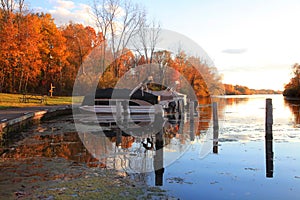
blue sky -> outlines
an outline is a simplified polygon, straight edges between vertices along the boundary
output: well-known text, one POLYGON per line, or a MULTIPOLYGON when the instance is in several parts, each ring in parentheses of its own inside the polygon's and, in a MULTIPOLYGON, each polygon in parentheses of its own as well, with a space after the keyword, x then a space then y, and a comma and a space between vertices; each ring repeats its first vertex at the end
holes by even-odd
MULTIPOLYGON (((284 84, 288 82, 291 76, 291 66, 295 63, 300 61, 300 37, 299 15, 300 5, 300 0, 188 0, 184 1, 180 0, 132 0, 146 7, 149 18, 153 18, 161 23, 163 28, 178 32, 190 38, 200 45, 208 54, 221 74, 223 74, 225 83, 245 85, 251 88, 260 88, 283 89, 284 84)), ((34 0, 29 0, 30 8, 34 10, 49 12, 54 16, 56 24, 64 24, 71 20, 77 22, 88 24, 94 23, 89 18, 88 10, 91 0, 46 0, 42 1, 34 0)))

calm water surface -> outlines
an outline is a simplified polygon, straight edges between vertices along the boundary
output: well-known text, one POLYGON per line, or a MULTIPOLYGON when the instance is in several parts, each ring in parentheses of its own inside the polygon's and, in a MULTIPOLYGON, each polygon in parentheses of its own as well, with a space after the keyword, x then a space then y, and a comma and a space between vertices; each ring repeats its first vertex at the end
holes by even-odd
POLYGON ((300 145, 299 112, 299 105, 297 102, 291 103, 284 101, 281 95, 257 95, 253 96, 232 96, 213 99, 219 102, 220 127, 218 153, 209 152, 205 157, 199 157, 199 150, 207 143, 208 139, 202 140, 209 131, 197 137, 196 141, 185 154, 172 165, 167 168, 165 174, 165 180, 163 188, 170 190, 172 194, 184 199, 298 199, 300 190, 300 158, 299 149, 300 145), (266 177, 265 125, 265 98, 273 98, 273 113, 274 117, 273 132, 273 151, 274 155, 273 164, 273 177, 266 177))
MULTIPOLYGON (((219 133, 215 135, 212 126, 212 108, 207 101, 200 102, 199 115, 192 120, 188 117, 181 121, 170 119, 164 124, 164 130, 154 133, 149 133, 146 129, 139 134, 127 135, 116 129, 110 130, 105 128, 104 134, 94 131, 93 127, 95 124, 84 123, 88 118, 78 119, 81 131, 76 130, 71 116, 41 124, 26 131, 18 141, 12 142, 5 147, 8 151, 3 154, 1 160, 1 165, 4 166, 2 173, 10 172, 15 160, 27 158, 60 158, 81 163, 85 163, 91 168, 110 168, 126 172, 135 179, 141 180, 152 186, 156 185, 168 191, 169 195, 183 199, 298 199, 300 190, 300 125, 299 102, 286 102, 281 95, 255 95, 251 96, 229 96, 212 98, 218 103, 219 125, 219 133), (273 159, 266 160, 265 123, 265 98, 272 98, 274 118, 273 131, 273 140, 267 143, 272 147, 273 159), (142 143, 146 138, 150 138, 153 148, 146 150, 142 143), (269 167, 273 165, 273 172, 269 167)), ((10 185, 8 181, 0 178, 0 187, 10 185)), ((19 176, 23 173, 30 174, 28 170, 16 169, 19 176)))

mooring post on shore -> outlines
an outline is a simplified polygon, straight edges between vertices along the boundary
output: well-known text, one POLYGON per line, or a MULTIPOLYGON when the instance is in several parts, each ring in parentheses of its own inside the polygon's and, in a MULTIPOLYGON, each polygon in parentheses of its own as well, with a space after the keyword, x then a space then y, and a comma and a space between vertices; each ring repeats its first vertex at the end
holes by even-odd
POLYGON ((218 113, 218 106, 217 102, 213 102, 212 107, 213 105, 213 153, 218 153, 218 142, 219 130, 218 113))
POLYGON ((268 98, 267 100, 266 98, 266 110, 265 129, 265 140, 266 166, 266 177, 271 178, 273 177, 273 159, 274 155, 273 150, 273 134, 272 130, 273 122, 273 110, 272 99, 268 98))

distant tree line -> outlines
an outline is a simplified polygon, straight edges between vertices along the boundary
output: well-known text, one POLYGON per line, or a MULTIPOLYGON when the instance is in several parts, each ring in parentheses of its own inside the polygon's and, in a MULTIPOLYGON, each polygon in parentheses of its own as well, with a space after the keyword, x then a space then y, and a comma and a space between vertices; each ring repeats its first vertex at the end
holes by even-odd
MULTIPOLYGON (((163 78, 170 75, 164 74, 164 66, 169 66, 182 74, 195 91, 198 97, 206 97, 213 93, 218 94, 222 93, 222 86, 221 79, 215 67, 207 65, 204 59, 186 55, 183 50, 176 53, 160 50, 155 50, 159 35, 160 25, 153 22, 148 22, 145 11, 136 5, 124 0, 94 0, 93 12, 99 33, 92 27, 70 22, 66 25, 58 27, 49 13, 35 13, 29 12, 23 0, 13 1, 0 0, 0 92, 11 93, 36 93, 47 94, 51 82, 55 87, 55 95, 71 95, 76 76, 80 76, 88 84, 91 78, 86 75, 87 68, 81 67, 91 53, 101 53, 101 64, 97 63, 92 66, 105 69, 101 77, 99 81, 98 87, 113 87, 126 72, 137 65, 153 63, 161 64, 161 71, 157 73, 163 78), (138 35, 140 48, 130 52, 127 47, 129 41, 134 35, 138 35), (146 28, 152 28, 151 31, 145 32, 146 28), (108 64, 107 60, 114 60, 108 64), (122 14, 120 14, 120 8, 122 8, 122 14)), ((185 86, 181 86, 181 90, 185 91, 185 86)), ((179 77, 173 76, 174 81, 179 77)))
POLYGON ((249 89, 248 87, 239 85, 224 84, 225 90, 225 94, 228 95, 245 95, 262 94, 281 94, 281 91, 276 91, 268 89, 249 89))
POLYGON ((293 76, 292 78, 291 78, 289 83, 285 85, 285 90, 283 91, 283 95, 289 97, 294 97, 299 98, 300 96, 300 65, 297 63, 296 63, 292 66, 293 76))

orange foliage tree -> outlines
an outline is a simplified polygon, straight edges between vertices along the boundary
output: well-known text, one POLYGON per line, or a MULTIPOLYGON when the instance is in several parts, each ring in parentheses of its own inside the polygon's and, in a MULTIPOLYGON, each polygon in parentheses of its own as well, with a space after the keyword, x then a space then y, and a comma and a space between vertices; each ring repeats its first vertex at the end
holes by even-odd
POLYGON ((40 92, 47 91, 47 89, 51 83, 55 85, 57 91, 59 92, 62 90, 63 74, 63 70, 68 64, 67 59, 68 53, 66 50, 66 40, 63 36, 61 32, 56 26, 50 14, 39 14, 38 16, 41 22, 40 32, 41 36, 41 40, 39 46, 41 59, 42 63, 40 67, 41 72, 40 75, 41 85, 42 87, 40 92))
MULTIPOLYGON (((137 6, 123 1, 109 1, 111 10, 124 6, 124 15, 121 19, 101 7, 93 8, 104 15, 97 15, 98 27, 103 33, 98 33, 91 27, 73 23, 58 28, 50 14, 23 12, 24 0, 19 0, 19 5, 14 7, 13 1, 4 1, 0 8, 0 92, 18 93, 27 92, 46 94, 51 83, 55 86, 55 94, 71 94, 76 76, 80 77, 80 81, 86 84, 86 90, 94 81, 99 79, 98 75, 102 74, 98 87, 113 87, 122 76, 137 65, 149 64, 153 63, 158 65, 158 69, 155 73, 158 81, 163 84, 179 81, 182 75, 186 81, 179 86, 180 92, 187 92, 191 86, 198 97, 205 97, 210 95, 213 90, 218 92, 221 83, 220 76, 216 73, 216 69, 207 65, 204 61, 197 57, 187 56, 183 51, 176 55, 168 51, 155 51, 155 47, 159 37, 159 25, 158 31, 150 32, 143 32, 148 26, 145 22, 145 13, 143 9, 139 10, 137 6), (143 49, 136 55, 125 47, 134 34, 139 34, 143 49), (116 23, 122 20, 123 26, 114 27, 116 23), (116 37, 117 33, 121 33, 121 38, 116 37), (175 70, 166 70, 170 67, 175 70), (109 64, 107 60, 113 60, 109 64), (135 31, 140 28, 140 32, 135 31), (108 38, 112 41, 108 43, 108 38), (91 71, 95 73, 85 73, 91 71)), ((147 68, 145 73, 149 74, 147 70, 152 70, 147 68)))
POLYGON ((284 89, 283 94, 284 96, 293 97, 300 97, 300 65, 297 63, 295 63, 292 67, 293 77, 291 78, 289 83, 285 85, 285 91, 284 89))
POLYGON ((66 40, 66 49, 68 53, 67 60, 68 64, 63 69, 63 84, 65 91, 72 91, 73 83, 74 85, 75 78, 78 72, 81 74, 85 74, 85 70, 82 64, 87 57, 93 49, 97 48, 101 43, 103 39, 101 34, 97 34, 93 28, 89 26, 85 27, 81 24, 75 24, 71 22, 71 23, 61 28, 62 34, 66 40), (79 70, 81 66, 81 72, 79 70))
POLYGON ((51 82, 55 87, 56 94, 71 94, 75 78, 79 68, 89 53, 98 45, 101 40, 93 28, 77 24, 71 24, 65 27, 59 28, 56 25, 50 14, 38 13, 26 13, 13 10, 8 10, 0 9, 0 92, 17 93, 32 93, 47 94, 51 82))
POLYGON ((18 62, 16 58, 18 57, 19 53, 16 41, 16 37, 14 37, 18 34, 18 30, 17 28, 14 24, 14 17, 15 17, 13 13, 6 13, 2 10, 1 9, 0 34, 0 64, 1 70, 0 91, 2 91, 13 92, 15 88, 14 89, 15 85, 16 81, 15 82, 17 64, 18 62))

